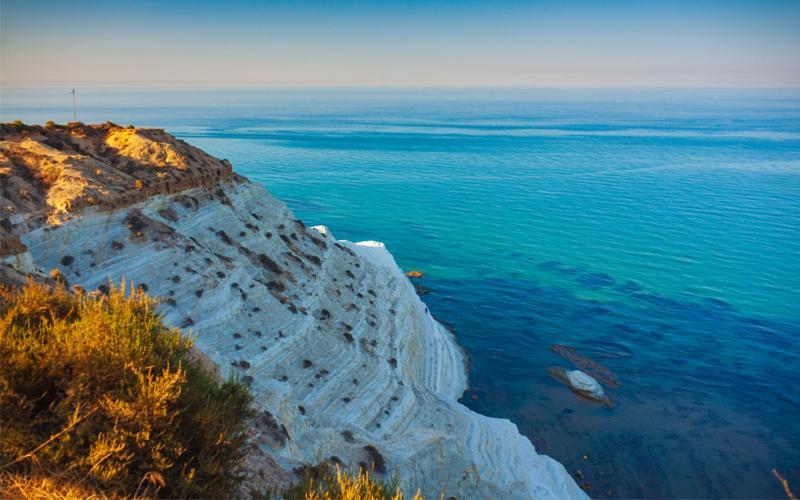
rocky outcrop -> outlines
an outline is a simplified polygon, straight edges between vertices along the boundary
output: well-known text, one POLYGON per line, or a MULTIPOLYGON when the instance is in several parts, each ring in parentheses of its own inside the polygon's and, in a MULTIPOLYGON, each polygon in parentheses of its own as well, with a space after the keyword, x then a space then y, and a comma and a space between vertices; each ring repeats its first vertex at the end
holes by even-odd
MULTIPOLYGON (((282 482, 293 468, 326 460, 351 466, 372 466, 378 476, 395 477, 409 492, 419 487, 429 498, 452 495, 461 498, 565 498, 585 496, 560 464, 538 453, 510 421, 480 416, 457 402, 467 385, 463 354, 452 335, 432 317, 382 243, 337 241, 325 227, 307 227, 262 187, 224 170, 226 165, 159 131, 83 127, 98 151, 113 147, 121 158, 138 158, 143 171, 135 170, 112 186, 101 185, 82 168, 87 183, 74 192, 61 185, 58 193, 73 192, 56 204, 48 201, 58 182, 29 181, 37 196, 30 200, 9 199, 19 220, 32 208, 46 212, 48 221, 15 223, 12 230, 40 270, 59 268, 68 281, 91 291, 121 277, 160 298, 165 321, 191 332, 209 370, 219 367, 222 375, 234 374, 247 382, 255 393, 254 450, 248 461, 254 478, 275 478, 282 482), (170 172, 196 171, 193 178, 205 181, 187 189, 154 192, 144 198, 128 197, 121 187, 146 178, 141 191, 160 184, 159 169, 170 172), (141 145, 137 136, 163 144, 152 150, 141 145), (97 193, 108 193, 104 203, 87 203, 97 193)), ((20 148, 39 151, 31 136, 3 136, 3 151, 15 151, 14 169, 44 167, 45 161, 25 159, 20 148)), ((90 160, 72 158, 61 165, 104 161, 102 155, 90 160)), ((104 171, 121 170, 108 164, 104 171)), ((73 148, 69 156, 82 154, 73 148)))
POLYGON ((0 230, 0 257, 2 257, 19 254, 25 252, 27 249, 17 235, 5 234, 0 230))
POLYGON ((35 267, 33 264, 33 259, 27 251, 27 247, 22 243, 18 235, 12 232, 13 227, 7 219, 2 219, 0 222, 0 284, 12 284, 17 285, 25 283, 30 276, 40 279, 44 278, 35 267))
POLYGON ((6 124, 0 125, 0 178, 2 185, 0 192, 0 218, 7 218, 16 214, 44 215, 52 222, 58 221, 70 214, 86 207, 95 207, 101 210, 114 210, 146 199, 152 196, 170 194, 197 187, 210 186, 234 176, 229 162, 216 159, 160 130, 117 126, 113 124, 91 125, 76 124, 46 127, 6 124))

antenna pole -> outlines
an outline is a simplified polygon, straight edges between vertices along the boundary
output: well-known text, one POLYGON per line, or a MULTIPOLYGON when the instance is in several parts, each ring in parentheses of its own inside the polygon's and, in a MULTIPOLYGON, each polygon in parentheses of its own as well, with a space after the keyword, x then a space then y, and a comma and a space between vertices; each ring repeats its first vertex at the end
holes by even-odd
POLYGON ((76 91, 74 88, 70 91, 73 97, 73 121, 77 123, 76 103, 76 91))

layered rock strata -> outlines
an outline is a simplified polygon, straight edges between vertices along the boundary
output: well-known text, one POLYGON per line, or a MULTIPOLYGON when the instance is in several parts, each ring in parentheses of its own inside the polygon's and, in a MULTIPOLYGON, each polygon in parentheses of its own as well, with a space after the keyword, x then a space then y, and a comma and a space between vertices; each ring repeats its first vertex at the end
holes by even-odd
POLYGON ((382 243, 337 241, 325 227, 307 227, 262 187, 232 173, 230 165, 160 131, 106 126, 37 127, 3 126, 0 142, 0 169, 4 259, 21 274, 58 268, 69 282, 97 290, 123 278, 159 298, 166 322, 189 331, 196 339, 197 348, 226 374, 235 374, 247 382, 255 393, 254 450, 249 462, 253 478, 286 478, 294 467, 327 460, 353 467, 366 465, 385 478, 395 477, 408 492, 420 488, 427 497, 490 498, 577 498, 586 497, 559 463, 538 453, 511 421, 479 416, 456 401, 467 387, 464 357, 452 334, 432 317, 382 243))

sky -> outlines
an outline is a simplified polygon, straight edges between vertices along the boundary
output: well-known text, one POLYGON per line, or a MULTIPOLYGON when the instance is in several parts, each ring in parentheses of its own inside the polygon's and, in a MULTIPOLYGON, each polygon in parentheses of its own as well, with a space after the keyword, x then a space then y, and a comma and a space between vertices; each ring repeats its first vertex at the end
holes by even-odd
POLYGON ((5 87, 56 86, 114 86, 444 87, 800 87, 800 0, 670 0, 436 1, 263 1, 233 0, 215 2, 189 1, 0 0, 0 83, 5 87))

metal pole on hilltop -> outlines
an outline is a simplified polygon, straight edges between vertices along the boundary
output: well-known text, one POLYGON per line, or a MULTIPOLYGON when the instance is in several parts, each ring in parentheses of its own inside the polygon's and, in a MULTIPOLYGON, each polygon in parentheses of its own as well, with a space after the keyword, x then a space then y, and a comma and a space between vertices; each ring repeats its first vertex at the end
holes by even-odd
POLYGON ((76 90, 73 88, 70 93, 72 94, 73 100, 73 121, 77 123, 76 103, 76 90))

